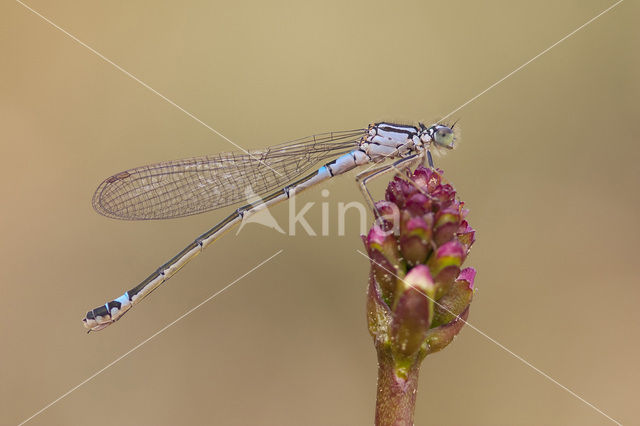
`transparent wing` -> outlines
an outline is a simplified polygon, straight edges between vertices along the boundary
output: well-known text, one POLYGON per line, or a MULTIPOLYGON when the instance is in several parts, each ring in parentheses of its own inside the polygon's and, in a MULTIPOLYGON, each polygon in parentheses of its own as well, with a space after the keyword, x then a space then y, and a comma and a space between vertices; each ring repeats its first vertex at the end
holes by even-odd
POLYGON ((248 153, 233 152, 158 163, 130 169, 107 178, 98 187, 91 202, 98 213, 113 218, 131 220, 160 219, 173 218, 196 214, 244 201, 252 195, 263 196, 291 182, 322 160, 334 158, 355 148, 365 129, 319 134, 273 146, 264 150, 252 151, 248 153))

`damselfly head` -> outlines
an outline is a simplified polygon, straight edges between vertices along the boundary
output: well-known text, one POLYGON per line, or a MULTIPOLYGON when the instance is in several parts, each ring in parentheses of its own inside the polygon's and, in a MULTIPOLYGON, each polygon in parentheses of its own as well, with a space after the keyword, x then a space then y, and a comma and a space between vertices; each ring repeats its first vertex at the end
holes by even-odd
POLYGON ((430 126, 430 127, 420 124, 421 131, 420 138, 426 148, 438 156, 443 155, 447 152, 456 148, 459 143, 460 137, 460 127, 454 123, 450 125, 448 124, 438 123, 430 126))
POLYGON ((450 127, 444 124, 435 124, 427 128, 424 124, 420 124, 422 131, 420 138, 426 146, 427 145, 433 143, 434 148, 442 148, 450 150, 455 148, 457 139, 456 134, 453 129, 455 123, 450 127))
POLYGON ((433 141, 438 147, 449 149, 453 149, 455 145, 455 135, 453 129, 444 125, 439 124, 432 127, 433 141))

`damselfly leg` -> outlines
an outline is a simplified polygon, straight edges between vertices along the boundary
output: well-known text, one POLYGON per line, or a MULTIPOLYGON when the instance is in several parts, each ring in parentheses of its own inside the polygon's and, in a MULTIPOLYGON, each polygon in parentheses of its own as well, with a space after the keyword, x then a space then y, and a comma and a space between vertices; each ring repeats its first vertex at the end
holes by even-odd
POLYGON ((405 167, 408 169, 415 167, 422 159, 422 155, 418 154, 415 154, 396 161, 391 164, 383 166, 367 171, 361 173, 356 176, 356 180, 367 203, 374 213, 377 219, 381 216, 376 206, 373 198, 367 186, 368 183, 375 179, 383 176, 391 172, 401 173, 401 169, 405 167))

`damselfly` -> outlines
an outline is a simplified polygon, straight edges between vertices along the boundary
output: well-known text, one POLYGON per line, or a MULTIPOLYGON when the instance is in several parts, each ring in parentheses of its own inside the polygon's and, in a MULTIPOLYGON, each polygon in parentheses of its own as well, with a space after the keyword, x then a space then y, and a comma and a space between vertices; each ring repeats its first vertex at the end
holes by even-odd
POLYGON ((131 169, 109 177, 100 184, 93 197, 93 206, 100 214, 117 219, 136 220, 175 218, 209 211, 241 202, 249 189, 262 199, 238 208, 219 223, 199 237, 136 286, 116 299, 88 312, 83 320, 85 327, 92 331, 101 330, 122 317, 130 308, 171 277, 183 266, 224 233, 241 222, 244 217, 286 199, 299 192, 323 181, 369 163, 381 163, 390 158, 397 161, 360 173, 356 178, 367 201, 373 206, 373 200, 366 187, 369 180, 402 167, 411 167, 426 160, 433 167, 431 150, 454 149, 455 139, 453 125, 435 124, 428 127, 420 122, 417 126, 380 122, 363 129, 319 134, 273 146, 264 150, 242 153, 234 152, 159 163, 131 169), (315 165, 329 159, 333 159, 308 175, 300 177, 315 165))

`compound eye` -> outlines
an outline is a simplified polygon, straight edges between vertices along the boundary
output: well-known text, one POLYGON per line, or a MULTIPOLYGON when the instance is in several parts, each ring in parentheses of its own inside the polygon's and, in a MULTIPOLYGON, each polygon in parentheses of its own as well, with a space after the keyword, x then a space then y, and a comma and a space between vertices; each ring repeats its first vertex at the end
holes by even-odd
POLYGON ((453 130, 447 127, 441 127, 437 129, 434 135, 434 140, 437 145, 450 149, 453 149, 454 145, 454 135, 453 130))

